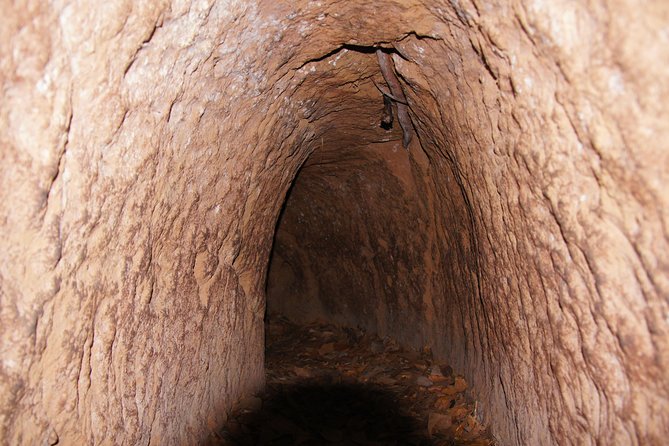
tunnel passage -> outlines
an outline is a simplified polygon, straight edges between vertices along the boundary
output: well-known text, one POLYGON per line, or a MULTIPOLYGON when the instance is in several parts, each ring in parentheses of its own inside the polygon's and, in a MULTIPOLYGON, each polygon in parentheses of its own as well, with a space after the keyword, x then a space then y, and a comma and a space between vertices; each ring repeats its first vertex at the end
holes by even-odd
POLYGON ((667 253, 668 84, 667 5, 659 0, 639 5, 624 2, 419 0, 362 2, 145 1, 137 3, 15 3, 5 11, 1 33, 0 170, 0 340, 0 437, 12 444, 96 444, 111 441, 131 444, 194 443, 223 422, 237 401, 263 387, 263 327, 267 270, 279 213, 292 183, 297 213, 283 215, 289 224, 276 234, 282 260, 270 285, 288 305, 294 283, 308 296, 336 296, 304 308, 350 322, 369 312, 364 322, 380 332, 393 332, 407 344, 426 344, 466 374, 485 420, 504 444, 661 444, 668 433, 669 383, 665 374, 669 360, 667 253), (382 82, 371 48, 389 51, 407 100, 415 137, 405 152, 397 126, 388 132, 379 126, 384 100, 372 81, 382 82), (327 234, 309 232, 309 249, 293 239, 299 218, 326 219, 327 234), (362 258, 356 270, 330 249, 333 238, 349 229, 343 247, 362 258), (348 282, 338 287, 330 270, 335 259, 348 282), (397 325, 401 313, 417 323, 410 330, 397 325), (348 301, 344 289, 372 300, 348 301))
POLYGON ((466 270, 475 260, 465 258, 464 251, 444 254, 438 232, 449 227, 457 239, 468 240, 467 213, 452 176, 441 183, 442 196, 450 196, 448 215, 437 215, 434 208, 436 185, 429 181, 429 163, 417 138, 408 149, 403 148, 402 131, 396 119, 388 129, 383 127, 384 101, 379 85, 384 85, 374 48, 344 48, 313 65, 316 72, 329 79, 326 89, 338 103, 324 122, 328 127, 321 140, 299 171, 287 197, 276 231, 267 284, 268 313, 282 314, 302 323, 325 320, 352 327, 363 327, 382 336, 392 335, 412 347, 432 346, 435 328, 433 321, 457 320, 461 315, 446 315, 446 305, 435 305, 434 296, 451 294, 455 291, 434 277, 443 264, 458 263, 466 270), (334 76, 328 67, 340 65, 334 76))
POLYGON ((408 154, 396 140, 374 142, 366 146, 341 149, 328 153, 316 150, 299 173, 288 197, 278 225, 269 270, 267 292, 268 313, 282 314, 303 323, 319 320, 331 320, 342 325, 365 327, 384 336, 389 335, 389 327, 405 324, 413 328, 415 335, 410 344, 421 344, 420 321, 423 317, 425 289, 423 278, 425 256, 429 254, 428 224, 429 216, 425 200, 419 195, 408 154))

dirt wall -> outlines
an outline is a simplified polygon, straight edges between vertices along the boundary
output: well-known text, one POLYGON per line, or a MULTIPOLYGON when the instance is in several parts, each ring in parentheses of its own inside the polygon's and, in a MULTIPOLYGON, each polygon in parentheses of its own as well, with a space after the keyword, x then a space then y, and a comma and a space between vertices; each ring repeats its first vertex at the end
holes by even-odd
MULTIPOLYGON (((313 279, 305 290, 320 290, 306 309, 394 333, 408 344, 426 344, 464 371, 481 403, 481 413, 504 444, 659 444, 666 436, 669 383, 664 374, 669 360, 667 254, 668 85, 667 6, 662 2, 554 2, 248 2, 232 1, 159 1, 98 3, 22 2, 5 5, 0 32, 0 253, 0 437, 9 444, 147 443, 169 444, 199 441, 219 425, 238 398, 262 386, 264 288, 274 233, 284 199, 301 166, 305 166, 290 195, 309 221, 327 221, 323 228, 278 232, 285 254, 302 253, 292 267, 313 279), (390 51, 406 97, 415 136, 406 153, 398 126, 389 132, 378 127, 383 107, 375 48, 390 51), (352 238, 342 238, 333 213, 346 223, 352 238), (327 274, 335 258, 347 275, 327 274), (356 290, 348 304, 340 289, 356 290), (404 314, 421 327, 400 323, 404 314), (348 186, 333 196, 328 188, 348 186)), ((283 291, 299 282, 283 277, 283 291)))

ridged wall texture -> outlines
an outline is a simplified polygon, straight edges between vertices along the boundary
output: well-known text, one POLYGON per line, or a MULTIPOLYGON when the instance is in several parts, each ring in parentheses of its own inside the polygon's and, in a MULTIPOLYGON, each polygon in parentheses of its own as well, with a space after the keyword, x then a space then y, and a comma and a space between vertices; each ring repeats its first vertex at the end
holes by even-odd
POLYGON ((324 319, 363 327, 415 347, 427 347, 465 374, 480 405, 479 413, 503 444, 663 444, 669 433, 669 108, 669 5, 663 1, 458 1, 146 1, 102 2, 3 2, 0 38, 0 444, 190 444, 200 442, 221 425, 238 400, 263 386, 263 322, 267 292, 270 307, 299 320, 324 319), (414 135, 406 150, 397 121, 391 130, 382 129, 384 80, 375 51, 389 53, 407 103, 414 135))

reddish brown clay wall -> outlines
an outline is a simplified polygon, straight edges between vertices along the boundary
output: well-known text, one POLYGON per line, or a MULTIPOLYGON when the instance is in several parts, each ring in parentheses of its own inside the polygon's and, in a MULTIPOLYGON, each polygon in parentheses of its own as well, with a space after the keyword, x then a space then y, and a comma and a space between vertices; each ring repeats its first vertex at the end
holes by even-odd
POLYGON ((669 69, 669 12, 664 2, 517 1, 281 2, 147 0, 143 2, 16 2, 3 8, 0 38, 0 438, 8 444, 169 444, 198 442, 221 423, 236 400, 262 386, 264 290, 274 231, 287 191, 302 166, 277 235, 274 278, 276 304, 305 317, 326 317, 395 335, 410 345, 427 345, 466 374, 481 405, 481 413, 503 444, 662 444, 669 425, 668 201, 669 69), (417 134, 405 153, 400 132, 378 128, 384 102, 372 81, 383 83, 373 51, 380 46, 391 52, 417 134))

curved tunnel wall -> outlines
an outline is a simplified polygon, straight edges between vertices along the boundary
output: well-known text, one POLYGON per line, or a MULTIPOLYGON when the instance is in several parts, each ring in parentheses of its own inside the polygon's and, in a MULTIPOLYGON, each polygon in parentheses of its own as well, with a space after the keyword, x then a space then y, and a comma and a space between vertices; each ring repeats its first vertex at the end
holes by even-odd
MULTIPOLYGON (((394 234, 396 242, 369 239, 371 254, 405 248, 406 263, 368 255, 360 270, 344 265, 351 280, 381 304, 385 277, 392 276, 391 295, 398 295, 421 329, 409 332, 396 325, 392 306, 366 320, 378 331, 393 330, 408 344, 427 344, 467 374, 486 420, 503 443, 658 444, 666 435, 668 399, 667 266, 667 84, 667 9, 659 0, 641 8, 628 2, 347 2, 146 2, 97 4, 28 4, 9 7, 0 32, 2 62, 0 223, 2 227, 0 275, 2 361, 0 387, 0 436, 12 444, 96 442, 178 443, 206 437, 239 397, 262 386, 264 285, 275 226, 287 190, 305 161, 302 181, 313 186, 302 198, 307 206, 329 178, 318 160, 332 159, 354 178, 356 169, 377 173, 396 199, 397 208, 373 206, 358 217, 369 224, 362 232, 394 234), (417 135, 408 154, 378 125, 382 104, 371 78, 380 79, 372 54, 346 50, 343 46, 395 48, 394 64, 403 82, 417 135), (405 214, 388 226, 389 211, 405 214)), ((340 196, 341 207, 367 184, 350 177, 350 193, 340 196)), ((323 310, 351 318, 323 293, 323 310)), ((333 290, 332 279, 318 271, 317 289, 333 290)), ((330 216, 315 206, 311 217, 330 216)), ((328 265, 325 260, 311 262, 313 269, 328 265)))

